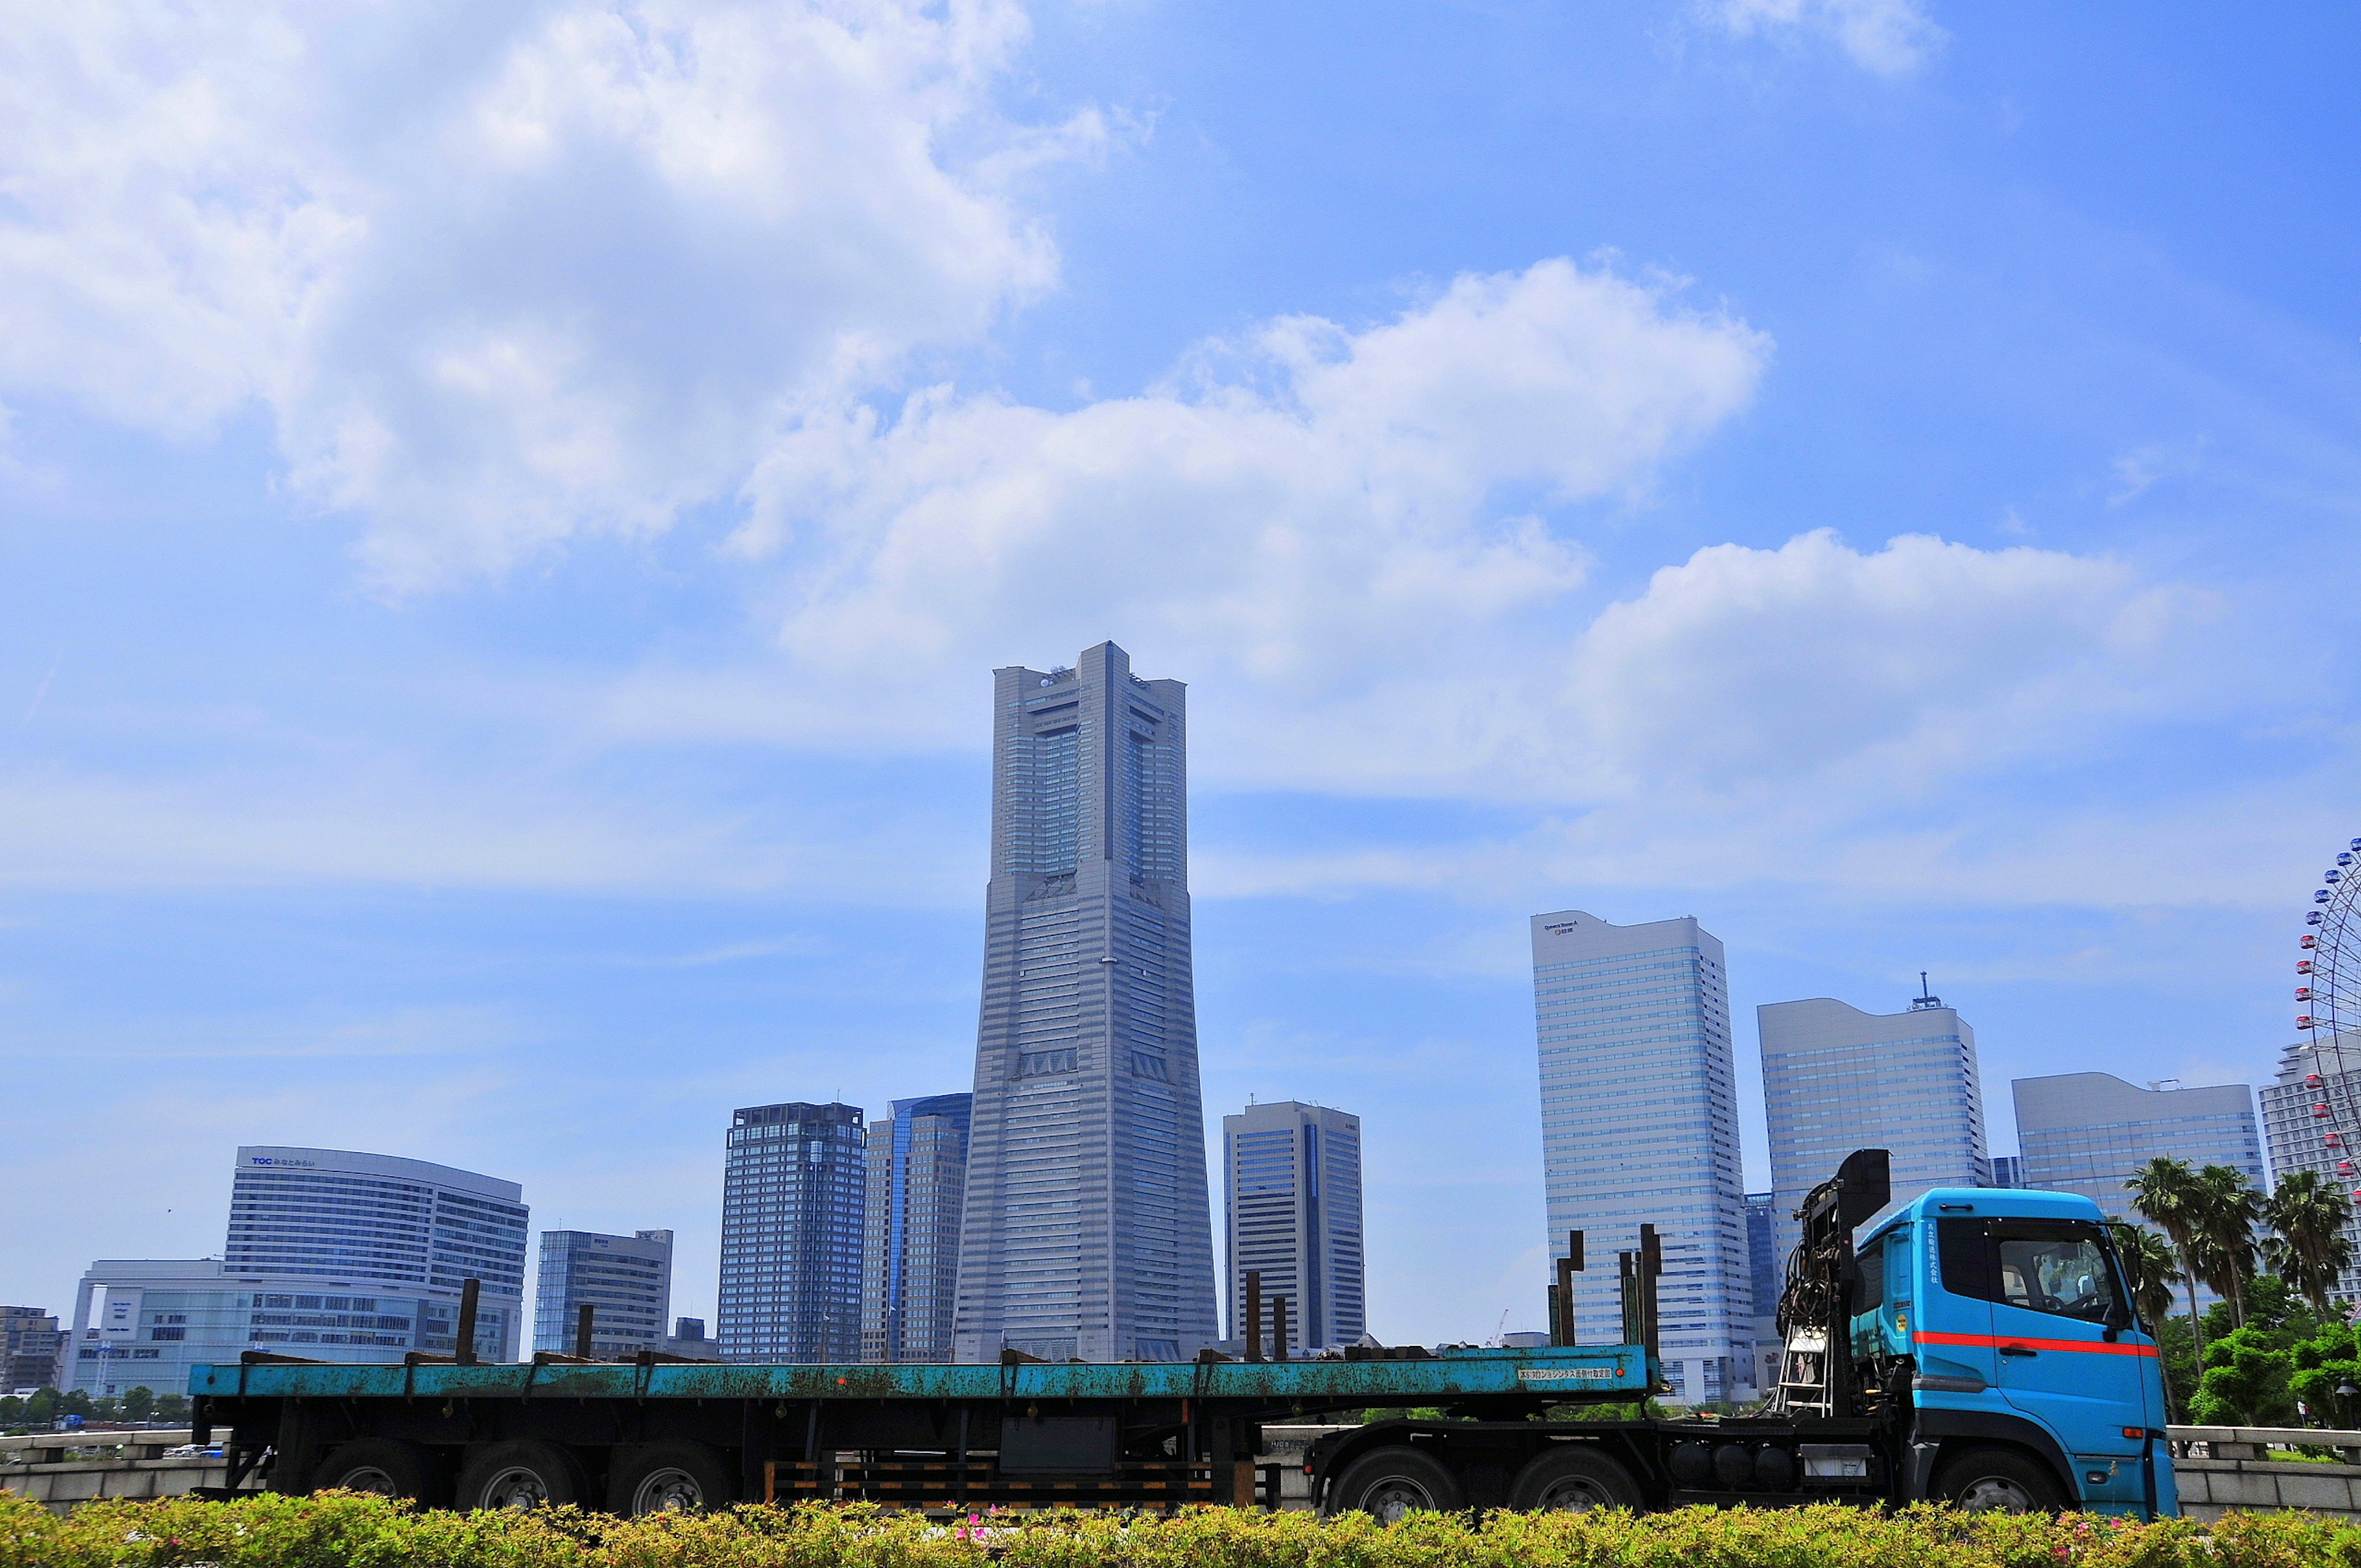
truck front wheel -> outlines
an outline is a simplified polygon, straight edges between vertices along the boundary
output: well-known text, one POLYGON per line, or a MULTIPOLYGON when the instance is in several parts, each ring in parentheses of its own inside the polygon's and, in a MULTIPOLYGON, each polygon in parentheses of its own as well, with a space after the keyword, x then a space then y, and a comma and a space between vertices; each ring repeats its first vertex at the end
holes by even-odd
POLYGON ((1935 1499, 1949 1502, 1964 1511, 2018 1514, 2058 1511, 2064 1504, 2057 1485, 2041 1465, 2023 1453, 2003 1449, 1975 1449, 1945 1463, 1937 1476, 1934 1488, 1935 1499))
POLYGON ((1591 1509, 1619 1508, 1636 1512, 1642 1507, 1639 1488, 1625 1468, 1614 1459, 1594 1449, 1570 1445, 1555 1447, 1529 1462, 1516 1478, 1511 1493, 1511 1508, 1522 1511, 1587 1511, 1591 1509))
POLYGON ((1413 1511, 1455 1511, 1466 1507, 1465 1491, 1447 1467, 1432 1456, 1407 1446, 1392 1446, 1373 1451, 1348 1466, 1331 1492, 1331 1512, 1364 1511, 1380 1524, 1390 1527, 1413 1511))

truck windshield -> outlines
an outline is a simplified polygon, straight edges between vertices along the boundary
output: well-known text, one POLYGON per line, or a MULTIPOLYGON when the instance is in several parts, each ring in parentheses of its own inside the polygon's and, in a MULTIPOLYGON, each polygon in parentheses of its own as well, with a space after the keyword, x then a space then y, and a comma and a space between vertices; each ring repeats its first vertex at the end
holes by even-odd
POLYGON ((2112 1321, 2116 1311, 2113 1266, 2092 1227, 2057 1224, 2022 1225, 2003 1221, 1993 1225, 1998 1278, 1997 1299, 2010 1305, 2047 1313, 2101 1322, 2112 1321))

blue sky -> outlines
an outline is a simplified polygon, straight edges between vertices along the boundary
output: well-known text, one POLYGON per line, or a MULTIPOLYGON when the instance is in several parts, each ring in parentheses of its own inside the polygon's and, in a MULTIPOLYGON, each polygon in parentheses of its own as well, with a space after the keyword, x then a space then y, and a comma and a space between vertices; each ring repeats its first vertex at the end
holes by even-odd
POLYGON ((2257 1082, 2290 1038, 2294 932, 2324 857, 2360 828, 2355 682, 2361 351, 2349 13, 1823 0, 1265 6, 964 0, 952 7, 547 2, 507 7, 51 6, 0 35, 0 1037, 7 1056, 0 1299, 63 1306, 89 1259, 215 1251, 238 1142, 360 1146, 518 1179, 540 1224, 681 1232, 677 1310, 711 1307, 721 1128, 732 1105, 835 1095, 872 1107, 967 1081, 979 977, 990 668, 1060 663, 1104 637, 1191 690, 1197 976, 1209 1114, 1257 1096, 1318 1098, 1365 1118, 1374 1331, 1432 1341, 1539 1321, 1542 1216, 1525 916, 1574 906, 1621 922, 1694 914, 1726 941, 1747 1085, 1754 1003, 1818 994, 1896 1011, 1924 970, 1978 1031, 1996 1149, 2013 1149, 2008 1080, 2048 1070, 2257 1082))

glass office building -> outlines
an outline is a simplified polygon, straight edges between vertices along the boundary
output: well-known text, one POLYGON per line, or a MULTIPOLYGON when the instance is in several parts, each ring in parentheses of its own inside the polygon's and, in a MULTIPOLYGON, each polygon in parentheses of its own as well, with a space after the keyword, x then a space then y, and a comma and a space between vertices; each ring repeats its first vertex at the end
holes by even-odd
POLYGON ((1752 1291, 1741 1174, 1737 1106, 1722 946, 1692 917, 1620 927, 1582 911, 1535 916, 1532 921, 1549 1252, 1565 1256, 1569 1229, 1586 1232, 1586 1271, 1575 1277, 1576 1335, 1585 1343, 1613 1343, 1621 1337, 1616 1254, 1638 1248, 1640 1224, 1653 1223, 1663 1238, 1664 1273, 1657 1285, 1662 1350, 1677 1400, 1690 1405, 1751 1398, 1753 1389, 1752 1291))
POLYGON ((869 1124, 862 1310, 862 1359, 870 1362, 946 1362, 951 1358, 952 1321, 972 1098, 965 1092, 894 1101, 888 1118, 869 1124))
POLYGON ((592 1354, 600 1359, 628 1359, 642 1351, 663 1351, 670 1311, 673 1231, 642 1230, 629 1236, 566 1230, 542 1233, 535 1287, 534 1350, 574 1354, 580 1308, 592 1308, 592 1354))
POLYGON ((1191 1355, 1215 1335, 1212 1237, 1194 1008, 1187 859, 1185 689, 1180 682, 1136 677, 1122 649, 1105 642, 1082 653, 1074 669, 1005 668, 994 672, 991 865, 971 1138, 955 1312, 954 1355, 961 1361, 996 1361, 1008 1347, 1052 1360, 1170 1360, 1191 1355))
POLYGON ((1356 1343, 1366 1332, 1366 1277, 1362 1212, 1360 1121, 1347 1113, 1291 1101, 1257 1104, 1223 1119, 1229 1339, 1243 1341, 1245 1274, 1258 1273, 1267 1349, 1275 1322, 1273 1300, 1287 1300, 1290 1354, 1356 1343))
MULTIPOLYGON (((2351 1196, 2361 1191, 2361 1159, 2347 1144, 2361 1131, 2361 1036, 2349 1030, 2315 1047, 2308 1042, 2287 1047, 2274 1080, 2258 1091, 2270 1166, 2275 1181, 2297 1170, 2314 1170, 2328 1183, 2351 1196), (2325 1119, 2316 1113, 2322 1103, 2331 1108, 2325 1119)), ((2356 1262, 2341 1276, 2334 1293, 2349 1299, 2361 1296, 2361 1202, 2357 1202, 2345 1232, 2356 1262)))
POLYGON ((1784 1258, 1801 1238, 1794 1214, 1812 1188, 1834 1176, 1844 1158, 1859 1148, 1882 1147, 1890 1151, 1893 1202, 1905 1204, 1934 1186, 1981 1187, 1991 1179, 1974 1033, 1952 1009, 1927 996, 1897 1014, 1872 1014, 1828 997, 1767 1004, 1757 1007, 1778 1255, 1784 1258))
POLYGON ((350 1151, 248 1146, 237 1150, 223 1277, 316 1281, 322 1290, 390 1293, 456 1304, 467 1277, 479 1279, 478 1354, 488 1360, 515 1361, 519 1354, 529 1215, 518 1184, 423 1161, 350 1151))
MULTIPOLYGON (((70 1385, 96 1397, 116 1397, 139 1385, 160 1393, 185 1393, 192 1365, 235 1363, 248 1349, 336 1362, 399 1363, 412 1350, 448 1356, 456 1348, 457 1303, 450 1298, 311 1276, 230 1275, 223 1260, 104 1260, 92 1264, 79 1286, 68 1354, 70 1385)), ((509 1325, 484 1318, 480 1302, 476 1348, 483 1359, 496 1359, 509 1325)))
POLYGON ((718 1320, 720 1352, 727 1362, 851 1362, 861 1359, 861 1273, 865 1189, 864 1112, 842 1103, 785 1102, 737 1110, 726 1137, 718 1320))
MULTIPOLYGON (((2136 1221, 2125 1184, 2151 1159, 2162 1156, 2185 1160, 2194 1168, 2219 1163, 2244 1171, 2261 1189, 2268 1186, 2251 1091, 2244 1083, 2190 1088, 2140 1087, 2109 1074, 2092 1072, 2015 1080, 2012 1086, 2019 1135, 2021 1185, 2029 1189, 2071 1191, 2092 1198, 2106 1215, 2136 1221)), ((2218 1299, 2200 1283, 2201 1306, 2218 1299)))

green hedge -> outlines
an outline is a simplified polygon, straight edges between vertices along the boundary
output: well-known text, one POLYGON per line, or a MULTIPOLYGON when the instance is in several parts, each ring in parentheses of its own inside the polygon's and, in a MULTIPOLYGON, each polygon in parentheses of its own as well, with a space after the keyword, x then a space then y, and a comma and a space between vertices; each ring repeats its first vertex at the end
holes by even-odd
POLYGON ((2210 1526, 2177 1519, 2144 1526, 2111 1519, 1970 1516, 1922 1506, 1894 1515, 1829 1505, 1791 1510, 1688 1509, 1644 1518, 1618 1513, 1488 1516, 1479 1527, 1460 1516, 1420 1516, 1389 1531, 1358 1516, 1323 1521, 1308 1513, 1263 1514, 1200 1508, 1166 1519, 1057 1515, 1010 1521, 986 1518, 977 1534, 864 1506, 761 1508, 620 1520, 566 1508, 528 1513, 421 1513, 378 1498, 344 1495, 220 1502, 93 1502, 63 1515, 0 1493, 0 1568, 983 1568, 994 1561, 1011 1568, 2361 1568, 2361 1529, 2300 1513, 2233 1515, 2210 1526))

